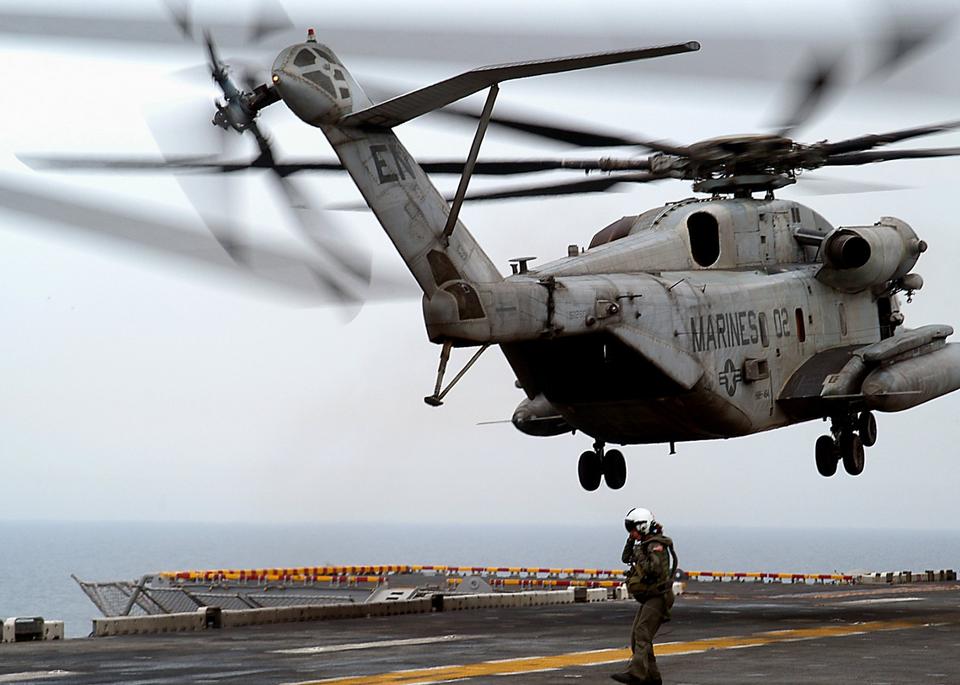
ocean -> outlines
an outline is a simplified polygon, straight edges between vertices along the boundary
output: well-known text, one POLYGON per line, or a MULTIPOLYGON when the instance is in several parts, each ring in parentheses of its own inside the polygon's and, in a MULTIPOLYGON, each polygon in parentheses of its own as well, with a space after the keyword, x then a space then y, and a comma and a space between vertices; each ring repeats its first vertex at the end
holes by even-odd
MULTIPOLYGON (((620 526, 533 525, 315 524, 52 522, 0 522, 0 617, 37 615, 65 621, 68 638, 87 635, 97 610, 71 578, 71 573, 86 581, 134 580, 145 574, 165 570, 364 564, 510 565, 618 568, 625 534, 620 526)), ((825 573, 830 572, 886 571, 960 568, 960 531, 869 530, 670 527, 666 531, 675 541, 682 569, 703 570, 825 573)))

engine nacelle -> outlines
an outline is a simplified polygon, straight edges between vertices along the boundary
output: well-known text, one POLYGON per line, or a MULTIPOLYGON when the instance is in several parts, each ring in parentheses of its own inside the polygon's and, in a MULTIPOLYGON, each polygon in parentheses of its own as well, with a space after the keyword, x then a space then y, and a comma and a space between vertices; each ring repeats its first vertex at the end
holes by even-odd
POLYGON ((824 265, 817 274, 817 279, 836 290, 851 293, 885 285, 889 282, 906 276, 916 263, 921 253, 926 250, 926 243, 919 239, 911 227, 901 220, 891 217, 884 217, 874 226, 844 227, 835 229, 824 238, 820 250, 824 265))

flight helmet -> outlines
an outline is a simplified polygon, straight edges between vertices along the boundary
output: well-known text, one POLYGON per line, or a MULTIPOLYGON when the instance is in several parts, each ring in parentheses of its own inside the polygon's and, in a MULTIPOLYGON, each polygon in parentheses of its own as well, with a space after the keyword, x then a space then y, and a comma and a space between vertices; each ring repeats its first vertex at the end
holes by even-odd
POLYGON ((637 507, 628 511, 625 517, 625 527, 628 532, 636 530, 642 535, 648 535, 655 527, 659 529, 659 525, 656 521, 654 515, 650 510, 641 507, 637 507))

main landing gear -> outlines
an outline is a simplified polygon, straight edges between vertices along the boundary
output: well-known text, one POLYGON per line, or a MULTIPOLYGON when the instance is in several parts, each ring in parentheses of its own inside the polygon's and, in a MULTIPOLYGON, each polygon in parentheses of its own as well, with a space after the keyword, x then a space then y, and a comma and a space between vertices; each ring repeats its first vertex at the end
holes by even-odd
POLYGON ((832 419, 831 434, 818 437, 815 448, 817 471, 826 478, 837 473, 838 465, 841 461, 847 474, 856 476, 862 473, 865 463, 864 448, 873 446, 877 439, 877 422, 872 412, 864 411, 857 416, 852 414, 832 419))
POLYGON ((598 440, 594 445, 594 450, 583 452, 580 457, 578 464, 578 472, 580 484, 585 490, 594 491, 598 489, 601 480, 605 481, 609 488, 615 490, 622 488, 626 480, 626 465, 623 453, 615 449, 605 451, 603 442, 598 440))

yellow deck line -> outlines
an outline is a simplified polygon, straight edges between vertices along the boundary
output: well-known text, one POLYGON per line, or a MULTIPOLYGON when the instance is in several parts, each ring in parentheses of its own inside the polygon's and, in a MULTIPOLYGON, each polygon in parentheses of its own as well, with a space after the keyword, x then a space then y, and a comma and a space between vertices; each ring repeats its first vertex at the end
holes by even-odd
MULTIPOLYGON (((580 666, 591 666, 626 661, 630 655, 629 649, 603 649, 547 656, 524 657, 459 665, 451 665, 358 676, 351 676, 301 682, 294 685, 421 685, 462 680, 475 677, 515 675, 580 666)), ((657 657, 697 654, 712 650, 752 647, 778 643, 855 635, 872 632, 901 630, 929 625, 925 620, 891 620, 774 631, 745 636, 730 636, 660 644, 655 647, 657 657)))

